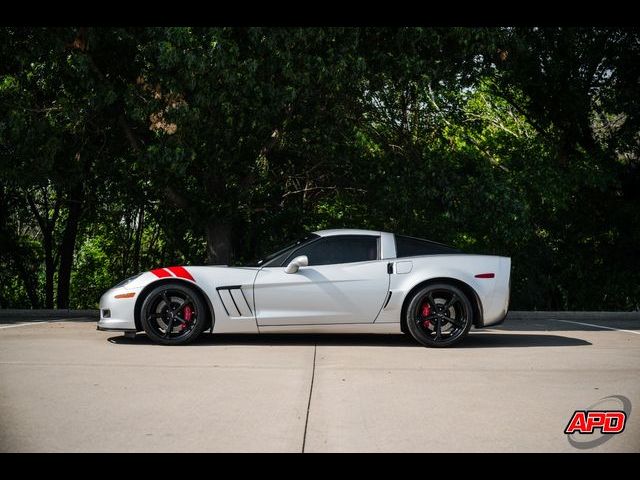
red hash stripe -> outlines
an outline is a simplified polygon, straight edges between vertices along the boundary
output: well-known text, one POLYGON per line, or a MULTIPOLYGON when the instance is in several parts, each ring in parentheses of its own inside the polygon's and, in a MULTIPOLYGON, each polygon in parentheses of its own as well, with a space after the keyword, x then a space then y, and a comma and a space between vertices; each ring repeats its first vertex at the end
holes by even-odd
POLYGON ((171 274, 168 272, 163 268, 158 268, 160 269, 155 269, 150 272, 160 278, 171 277, 171 274))
POLYGON ((167 267, 167 269, 171 271, 176 277, 187 279, 195 282, 194 278, 192 276, 184 267, 178 266, 174 266, 172 267, 167 267))

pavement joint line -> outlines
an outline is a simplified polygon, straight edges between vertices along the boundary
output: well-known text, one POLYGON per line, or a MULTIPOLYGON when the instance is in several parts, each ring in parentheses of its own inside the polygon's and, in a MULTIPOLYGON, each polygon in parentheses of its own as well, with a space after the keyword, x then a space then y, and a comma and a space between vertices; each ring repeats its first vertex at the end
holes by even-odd
POLYGON ((50 320, 46 320, 48 321, 39 321, 24 323, 15 324, 7 325, 0 325, 0 329, 12 328, 25 326, 42 324, 47 323, 51 323, 54 321, 50 320))
POLYGON ((581 322, 558 319, 554 319, 552 318, 548 320, 560 322, 576 324, 585 326, 589 326, 604 329, 622 332, 635 334, 640 336, 640 332, 631 330, 621 329, 593 324, 581 322))
POLYGON ((303 438, 302 449, 301 453, 305 453, 305 449, 307 432, 311 401, 315 374, 316 360, 317 346, 317 342, 314 346, 314 350, 313 365, 311 382, 309 395, 306 415, 304 433, 303 438))

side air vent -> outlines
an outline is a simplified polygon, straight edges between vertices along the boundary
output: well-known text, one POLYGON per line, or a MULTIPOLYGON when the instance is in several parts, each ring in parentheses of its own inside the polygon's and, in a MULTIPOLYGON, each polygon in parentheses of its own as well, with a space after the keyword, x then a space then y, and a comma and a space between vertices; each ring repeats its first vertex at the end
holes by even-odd
POLYGON ((233 286, 225 286, 217 287, 216 289, 226 312, 229 317, 245 317, 252 316, 252 311, 248 302, 240 285, 235 285, 233 286))
POLYGON ((389 291, 387 297, 383 306, 383 308, 384 310, 387 306, 391 298, 393 292, 389 291))

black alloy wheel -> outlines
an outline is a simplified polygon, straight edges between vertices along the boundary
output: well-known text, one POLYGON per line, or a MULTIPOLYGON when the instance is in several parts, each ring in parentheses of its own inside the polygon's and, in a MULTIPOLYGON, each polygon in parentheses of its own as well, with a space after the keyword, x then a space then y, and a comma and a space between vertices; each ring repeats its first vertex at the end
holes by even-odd
POLYGON ((447 284, 432 284, 421 289, 412 297, 406 312, 406 323, 409 331, 417 341, 428 347, 447 347, 459 343, 468 333, 473 322, 473 310, 470 302, 465 293, 455 286, 447 284))
POLYGON ((162 284, 153 290, 146 296, 141 309, 141 323, 149 338, 158 343, 169 345, 185 344, 195 340, 204 329, 206 321, 206 312, 204 304, 199 294, 192 289, 180 283, 162 284))

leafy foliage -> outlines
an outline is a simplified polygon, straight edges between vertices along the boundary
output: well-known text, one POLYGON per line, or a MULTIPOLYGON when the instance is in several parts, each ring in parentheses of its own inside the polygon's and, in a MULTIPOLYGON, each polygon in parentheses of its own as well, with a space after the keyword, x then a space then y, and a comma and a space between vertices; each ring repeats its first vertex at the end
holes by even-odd
POLYGON ((0 307, 95 307, 102 292, 116 282, 139 271, 167 264, 243 263, 267 253, 305 231, 323 228, 354 227, 395 231, 449 243, 470 252, 505 254, 513 258, 512 309, 637 309, 640 305, 639 132, 640 35, 634 29, 588 28, 22 28, 0 28, 0 307))

